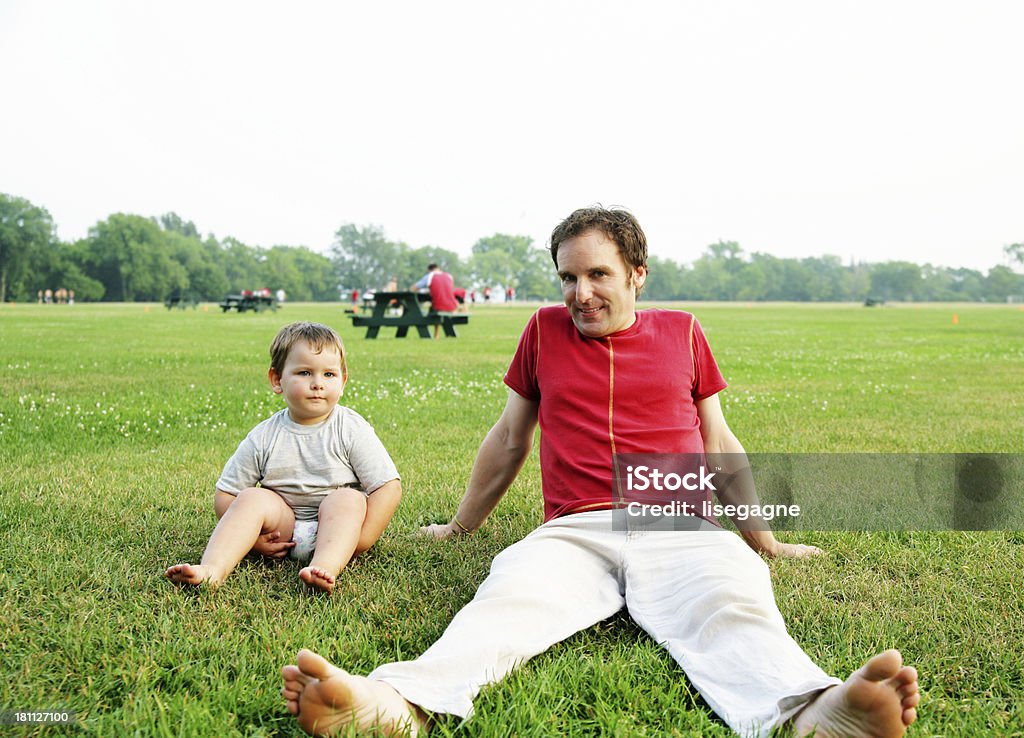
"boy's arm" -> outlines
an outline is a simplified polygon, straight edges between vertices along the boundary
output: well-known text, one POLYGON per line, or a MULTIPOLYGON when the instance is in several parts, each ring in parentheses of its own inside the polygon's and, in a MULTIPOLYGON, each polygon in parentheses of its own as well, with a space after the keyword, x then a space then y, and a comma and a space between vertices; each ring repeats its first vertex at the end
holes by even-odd
MULTIPOLYGON (((724 504, 756 504, 758 500, 749 471, 749 465, 744 448, 725 420, 718 395, 714 394, 696 403, 708 466, 722 468, 722 478, 733 480, 718 492, 718 497, 724 504)), ((734 517, 733 520, 747 544, 755 551, 770 557, 792 557, 801 558, 822 553, 817 547, 807 545, 782 543, 775 538, 768 523, 761 518, 742 520, 734 517)))
POLYGON ((472 531, 481 526, 513 482, 531 450, 538 416, 538 403, 524 398, 510 389, 506 405, 500 418, 487 434, 478 451, 467 489, 452 521, 446 524, 435 524, 422 528, 421 532, 442 539, 472 531))

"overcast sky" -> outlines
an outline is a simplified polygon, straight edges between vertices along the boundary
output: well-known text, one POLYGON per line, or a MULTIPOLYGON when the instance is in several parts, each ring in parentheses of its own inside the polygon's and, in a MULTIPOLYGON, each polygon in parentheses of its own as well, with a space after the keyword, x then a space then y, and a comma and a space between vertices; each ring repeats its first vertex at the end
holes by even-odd
POLYGON ((4 77, 0 121, 0 190, 48 208, 66 241, 85 236, 90 226, 114 212, 156 215, 173 210, 206 233, 238 238, 251 245, 304 245, 325 252, 342 223, 375 224, 411 246, 437 245, 466 254, 477 239, 498 232, 527 235, 543 245, 557 222, 575 208, 595 203, 629 207, 642 222, 654 254, 690 263, 710 242, 733 239, 744 249, 789 257, 829 254, 866 261, 894 259, 985 269, 1004 262, 1002 246, 1024 240, 1024 100, 1020 51, 1024 6, 1019 0, 941 2, 796 0, 679 2, 458 1, 281 3, 0 0, 0 67, 4 77))

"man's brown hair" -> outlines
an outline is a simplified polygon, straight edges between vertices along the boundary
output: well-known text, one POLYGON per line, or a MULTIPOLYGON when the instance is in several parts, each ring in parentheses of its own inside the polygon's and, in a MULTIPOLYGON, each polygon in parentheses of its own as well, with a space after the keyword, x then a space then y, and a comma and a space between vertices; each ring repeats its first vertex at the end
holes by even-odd
MULTIPOLYGON (((641 267, 646 268, 648 253, 646 237, 636 218, 627 210, 619 208, 605 208, 598 205, 593 207, 577 209, 560 223, 552 232, 550 243, 550 252, 557 269, 557 255, 560 245, 565 241, 592 230, 599 231, 616 244, 627 266, 632 270, 641 267)), ((641 284, 637 289, 637 295, 642 288, 641 284)))

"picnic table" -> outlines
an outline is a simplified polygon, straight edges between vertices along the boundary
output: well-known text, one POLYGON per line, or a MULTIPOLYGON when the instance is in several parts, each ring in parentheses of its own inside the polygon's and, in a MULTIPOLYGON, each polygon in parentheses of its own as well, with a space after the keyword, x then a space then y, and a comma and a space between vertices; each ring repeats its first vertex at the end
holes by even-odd
POLYGON ((353 327, 367 327, 366 339, 376 339, 381 327, 397 327, 396 338, 405 338, 410 328, 415 328, 421 338, 431 338, 429 326, 441 325, 446 336, 457 337, 455 326, 469 323, 469 315, 444 312, 425 311, 420 303, 430 301, 429 293, 406 291, 378 292, 374 295, 372 315, 352 315, 353 327))
POLYGON ((246 294, 238 294, 234 295, 227 295, 219 305, 224 313, 236 308, 238 313, 243 313, 249 310, 256 312, 262 312, 269 309, 275 311, 278 309, 278 303, 275 297, 268 295, 246 294))

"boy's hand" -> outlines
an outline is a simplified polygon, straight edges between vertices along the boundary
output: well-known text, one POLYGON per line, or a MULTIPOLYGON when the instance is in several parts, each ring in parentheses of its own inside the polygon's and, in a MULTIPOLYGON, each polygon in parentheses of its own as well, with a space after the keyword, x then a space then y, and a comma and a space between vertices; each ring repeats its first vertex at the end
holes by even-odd
POLYGON ((441 540, 453 537, 457 534, 456 528, 450 524, 434 524, 420 528, 419 533, 422 535, 430 536, 436 539, 441 540))
POLYGON ((286 557, 289 550, 295 546, 295 542, 292 541, 280 542, 280 531, 275 530, 268 533, 263 534, 258 537, 256 542, 253 546, 252 551, 269 558, 280 559, 286 557))

